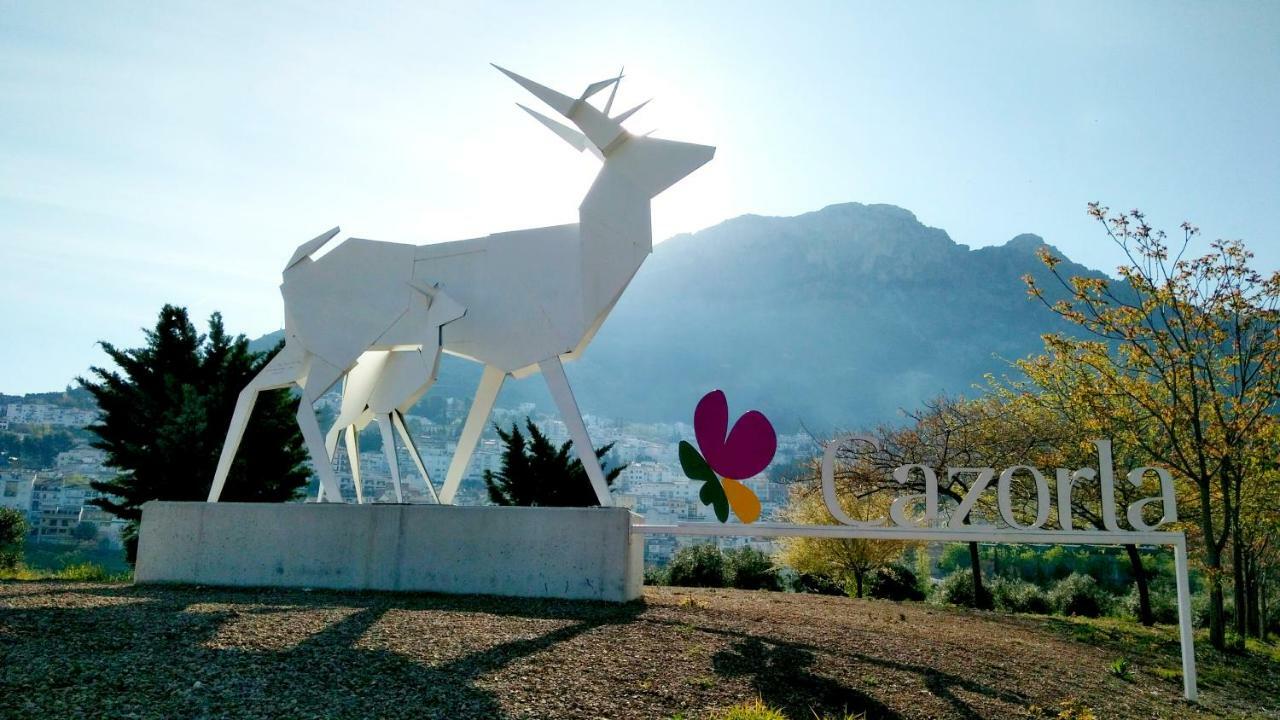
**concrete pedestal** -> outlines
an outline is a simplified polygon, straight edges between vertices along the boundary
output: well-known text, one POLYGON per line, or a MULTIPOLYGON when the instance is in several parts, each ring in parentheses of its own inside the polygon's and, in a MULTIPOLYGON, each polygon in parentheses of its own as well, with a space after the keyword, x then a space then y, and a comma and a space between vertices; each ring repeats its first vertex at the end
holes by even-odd
POLYGON ((426 505, 267 504, 152 501, 143 507, 135 582, 141 584, 163 583, 429 592, 601 600, 619 602, 640 598, 643 578, 643 537, 631 533, 631 524, 640 519, 624 508, 465 507, 426 505))

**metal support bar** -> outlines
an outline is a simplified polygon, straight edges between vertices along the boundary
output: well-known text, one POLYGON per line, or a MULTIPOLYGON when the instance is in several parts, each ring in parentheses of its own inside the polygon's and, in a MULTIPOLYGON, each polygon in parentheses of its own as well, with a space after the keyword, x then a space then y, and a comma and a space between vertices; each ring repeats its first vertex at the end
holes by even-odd
POLYGON ((1186 699, 1194 701, 1198 697, 1194 643, 1194 631, 1192 625, 1192 616, 1188 561, 1185 537, 1182 533, 1177 533, 1177 541, 1174 546, 1179 622, 1179 633, 1181 646, 1184 694, 1186 699))

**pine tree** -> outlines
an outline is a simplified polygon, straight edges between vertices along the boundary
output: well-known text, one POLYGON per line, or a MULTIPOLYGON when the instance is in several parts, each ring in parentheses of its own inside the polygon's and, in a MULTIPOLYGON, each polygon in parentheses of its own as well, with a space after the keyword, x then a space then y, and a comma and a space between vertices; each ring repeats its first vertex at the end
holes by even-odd
MULTIPOLYGON (((78 383, 92 394, 103 416, 88 429, 98 437, 91 445, 107 452, 107 465, 119 471, 112 480, 92 483, 92 488, 115 496, 95 499, 92 503, 129 522, 124 534, 129 562, 136 557, 136 534, 143 503, 152 500, 205 501, 238 394, 281 347, 262 353, 251 352, 244 335, 228 336, 219 313, 211 315, 208 334, 200 336, 184 308, 164 305, 154 330, 147 330, 145 347, 121 350, 106 341, 99 344, 119 370, 91 367, 92 379, 78 378, 78 383)), ((305 449, 295 418, 298 399, 286 390, 260 395, 222 496, 223 501, 278 502, 296 499, 310 477, 305 449)))
MULTIPOLYGON (((573 441, 567 441, 557 449, 530 419, 526 418, 527 439, 514 422, 508 432, 495 424, 495 428, 504 445, 502 464, 499 472, 485 471, 483 477, 491 501, 497 505, 517 506, 588 507, 599 504, 581 461, 569 458, 573 441)), ((609 469, 602 464, 607 484, 611 486, 626 465, 609 469)), ((600 460, 614 447, 612 443, 594 451, 600 460)))

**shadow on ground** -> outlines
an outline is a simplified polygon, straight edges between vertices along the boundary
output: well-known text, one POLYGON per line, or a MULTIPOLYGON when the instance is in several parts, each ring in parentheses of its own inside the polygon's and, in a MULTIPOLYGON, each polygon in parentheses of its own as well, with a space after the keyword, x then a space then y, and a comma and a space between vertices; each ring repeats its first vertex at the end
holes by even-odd
POLYGON ((783 712, 790 718, 864 716, 868 720, 899 720, 901 716, 870 696, 812 672, 815 657, 812 652, 792 645, 769 645, 757 638, 748 637, 713 655, 713 665, 716 672, 727 677, 747 676, 752 688, 766 704, 783 712))
POLYGON ((494 693, 479 686, 477 680, 520 660, 601 626, 632 621, 645 607, 641 604, 556 603, 469 597, 315 594, 303 596, 306 610, 341 609, 344 615, 284 651, 265 651, 211 647, 218 630, 240 615, 260 614, 265 602, 298 606, 299 596, 199 590, 199 604, 215 609, 190 612, 190 590, 135 588, 101 589, 47 588, 23 596, 51 601, 4 609, 0 619, 0 717, 64 718, 72 717, 457 718, 507 718, 494 693), (555 629, 532 637, 506 641, 429 666, 394 652, 359 647, 359 641, 386 613, 396 610, 425 610, 561 621, 555 629))

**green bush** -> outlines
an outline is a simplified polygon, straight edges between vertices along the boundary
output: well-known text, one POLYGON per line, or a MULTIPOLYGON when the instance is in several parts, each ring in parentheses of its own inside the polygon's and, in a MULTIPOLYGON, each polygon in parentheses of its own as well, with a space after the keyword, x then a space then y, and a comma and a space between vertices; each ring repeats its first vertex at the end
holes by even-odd
MULTIPOLYGON (((1206 591, 1193 594, 1192 599, 1192 623, 1199 628, 1208 628, 1208 609, 1210 609, 1210 601, 1208 601, 1208 588, 1206 591)), ((1231 590, 1226 588, 1226 597, 1222 598, 1222 616, 1228 619, 1228 625, 1235 614, 1235 598, 1231 597, 1231 590)))
MULTIPOLYGON (((957 570, 944 577, 942 581, 935 586, 933 596, 935 602, 973 607, 977 606, 972 575, 972 571, 966 568, 957 570)), ((990 591, 984 586, 985 601, 982 605, 990 607, 990 591)))
POLYGON ((993 602, 995 607, 1003 611, 1017 613, 1050 614, 1053 608, 1045 592, 1036 584, 1015 578, 999 577, 990 583, 993 602))
POLYGON ((667 569, 667 579, 670 585, 685 587, 725 587, 729 584, 728 569, 724 555, 715 544, 703 543, 682 548, 677 551, 667 569))
POLYGON ((794 592, 841 596, 849 594, 844 585, 831 577, 826 575, 807 573, 796 574, 793 583, 794 592))
POLYGON ((897 601, 908 600, 924 600, 924 594, 919 587, 916 575, 904 565, 892 564, 875 569, 870 576, 868 592, 870 597, 897 601))
POLYGON ((643 581, 643 585, 656 586, 660 586, 669 584, 666 570, 656 566, 646 566, 644 570, 643 581))
MULTIPOLYGON (((1153 618, 1156 623, 1165 624, 1176 624, 1178 620, 1176 592, 1172 588, 1156 587, 1149 587, 1149 594, 1153 618)), ((1139 596, 1136 586, 1124 598, 1122 603, 1126 618, 1138 618, 1139 602, 1139 596)))
POLYGON ((27 541, 25 548, 23 564, 34 571, 58 571, 70 566, 86 563, 100 565, 110 573, 117 574, 128 571, 130 567, 122 550, 107 543, 79 544, 46 542, 40 543, 27 541))
POLYGON ((730 585, 734 588, 752 590, 780 590, 780 584, 777 571, 770 557, 761 551, 750 547, 742 547, 724 553, 730 585))
POLYGON ((1049 592, 1049 598, 1055 610, 1064 615, 1073 615, 1085 617, 1098 617, 1105 614, 1111 602, 1111 598, 1097 583, 1092 577, 1079 573, 1073 573, 1055 584, 1049 592))
POLYGON ((23 547, 27 530, 27 522, 24 514, 13 508, 0 508, 0 569, 15 569, 23 557, 23 547))
POLYGON ((945 545, 936 565, 941 572, 948 574, 960 569, 970 568, 970 558, 968 545, 964 543, 950 543, 945 545))

